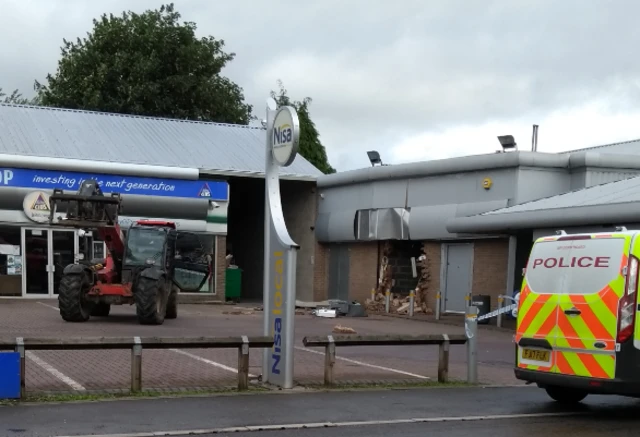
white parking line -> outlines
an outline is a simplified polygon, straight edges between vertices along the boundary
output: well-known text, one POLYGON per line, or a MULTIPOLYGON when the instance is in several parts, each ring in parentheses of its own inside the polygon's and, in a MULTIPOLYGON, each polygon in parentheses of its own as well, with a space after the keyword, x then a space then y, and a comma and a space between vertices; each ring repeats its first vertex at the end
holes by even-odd
POLYGON ((85 391, 86 389, 80 384, 74 380, 64 374, 48 363, 37 356, 31 351, 26 351, 26 357, 32 360, 36 364, 51 374, 59 380, 68 385, 73 389, 77 391, 85 391))
MULTIPOLYGON (((189 357, 193 359, 227 371, 238 374, 238 370, 236 368, 230 367, 220 363, 210 360, 188 352, 177 349, 169 349, 169 350, 183 355, 189 357)), ((249 377, 255 378, 257 377, 249 372, 249 377)))
MULTIPOLYGON (((336 360, 339 360, 366 367, 373 368, 390 372, 400 374, 417 378, 422 379, 432 379, 429 377, 387 367, 375 365, 351 359, 342 357, 336 356, 336 360)), ((322 355, 326 355, 322 352, 298 346, 294 346, 295 349, 312 353, 322 355)))
MULTIPOLYGON (((472 416, 435 417, 380 420, 349 422, 324 422, 314 423, 272 424, 204 429, 140 432, 116 434, 90 435, 77 435, 73 437, 147 437, 168 436, 176 437, 178 436, 197 435, 228 434, 242 432, 257 432, 266 431, 311 429, 326 428, 357 427, 402 424, 425 423, 434 423, 496 420, 506 420, 540 418, 580 416, 593 413, 585 411, 580 412, 538 413, 472 416)), ((73 436, 59 436, 63 437, 71 437, 73 436)))
POLYGON ((41 302, 36 302, 39 304, 52 309, 58 311, 59 309, 58 307, 54 307, 54 306, 41 302))

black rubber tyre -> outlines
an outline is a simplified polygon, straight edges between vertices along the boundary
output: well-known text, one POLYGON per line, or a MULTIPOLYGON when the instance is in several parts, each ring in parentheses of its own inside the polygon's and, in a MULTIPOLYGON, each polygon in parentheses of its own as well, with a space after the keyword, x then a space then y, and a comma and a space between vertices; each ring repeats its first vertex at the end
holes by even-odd
POLYGON ((548 395, 554 400, 560 403, 565 404, 576 404, 580 402, 586 398, 588 394, 586 391, 562 387, 556 387, 553 386, 545 388, 548 395))
POLYGON ((176 319, 178 316, 177 290, 176 287, 172 287, 172 290, 168 298, 165 319, 176 319))
POLYGON ((134 291, 134 298, 136 306, 136 310, 139 323, 143 325, 161 325, 164 321, 166 308, 163 295, 164 279, 154 280, 140 276, 136 283, 137 287, 134 291))
POLYGON ((98 303, 93 306, 93 307, 91 311, 91 316, 100 317, 108 317, 110 312, 111 305, 106 303, 98 303))
POLYGON ((84 296, 88 291, 90 284, 86 274, 81 274, 75 273, 62 276, 59 286, 58 295, 58 304, 61 317, 68 322, 86 322, 90 317, 92 304, 84 299, 84 296))

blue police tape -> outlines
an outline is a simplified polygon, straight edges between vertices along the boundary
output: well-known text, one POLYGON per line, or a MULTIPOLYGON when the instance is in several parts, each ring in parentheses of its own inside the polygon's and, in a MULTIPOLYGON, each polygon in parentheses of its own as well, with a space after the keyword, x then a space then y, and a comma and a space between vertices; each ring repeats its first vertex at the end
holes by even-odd
POLYGON ((497 316, 497 315, 512 311, 516 309, 517 309, 518 304, 515 303, 508 306, 493 311, 482 316, 477 317, 476 320, 479 321, 497 316))

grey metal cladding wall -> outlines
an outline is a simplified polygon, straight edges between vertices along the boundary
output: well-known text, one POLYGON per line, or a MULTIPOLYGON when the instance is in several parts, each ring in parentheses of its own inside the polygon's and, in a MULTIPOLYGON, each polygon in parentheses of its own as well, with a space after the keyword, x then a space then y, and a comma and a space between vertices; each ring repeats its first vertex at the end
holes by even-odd
POLYGON ((470 172, 461 174, 445 175, 413 179, 409 180, 408 193, 408 206, 412 207, 413 216, 413 207, 431 205, 444 205, 460 203, 472 203, 490 201, 514 198, 516 194, 516 179, 517 175, 515 167, 510 169, 488 170, 484 172, 470 172), (482 185, 482 180, 487 177, 491 177, 493 184, 489 190, 485 190, 482 185))
POLYGON ((586 185, 587 177, 587 173, 586 169, 582 168, 571 172, 570 177, 570 191, 578 190, 584 188, 586 185))
POLYGON ((320 213, 329 213, 342 210, 346 208, 361 209, 368 209, 372 207, 373 199, 373 185, 368 183, 318 190, 321 195, 319 201, 318 209, 320 213))
POLYGON ((517 192, 514 198, 513 204, 518 204, 563 193, 570 191, 572 182, 570 173, 563 169, 547 169, 525 168, 518 169, 517 192))
POLYGON ((325 242, 330 241, 329 232, 329 223, 330 213, 318 213, 315 224, 315 233, 317 240, 321 242, 325 242))
MULTIPOLYGON (((169 219, 183 219, 206 220, 209 206, 208 200, 204 199, 189 199, 168 197, 128 195, 122 195, 123 200, 122 215, 130 216, 166 218, 169 219)), ((0 209, 13 210, 23 210, 23 202, 26 195, 31 192, 36 191, 42 191, 51 194, 53 190, 36 190, 28 188, 0 187, 0 209)))
POLYGON ((356 213, 356 209, 349 208, 329 213, 319 213, 316 225, 316 237, 319 242, 343 242, 356 241, 354 229, 356 213))
POLYGON ((449 204, 445 205, 412 207, 409 220, 409 240, 437 239, 444 238, 452 235, 447 231, 446 226, 447 220, 455 216, 457 204, 449 204))
POLYGON ((447 224, 450 219, 457 217, 465 217, 497 209, 507 207, 508 199, 501 199, 492 201, 461 204, 451 204, 431 206, 415 207, 411 208, 409 223, 409 238, 413 240, 451 238, 457 237, 455 233, 450 233, 447 229, 447 224))
POLYGON ((586 182, 585 186, 589 187, 606 183, 618 181, 635 177, 637 177, 640 173, 639 171, 624 171, 624 172, 613 170, 605 170, 601 169, 595 170, 591 169, 587 169, 586 176, 586 182))
POLYGON ((389 181, 380 181, 372 182, 372 193, 371 208, 375 209, 382 208, 389 208, 404 207, 406 206, 408 186, 408 180, 393 180, 389 181))

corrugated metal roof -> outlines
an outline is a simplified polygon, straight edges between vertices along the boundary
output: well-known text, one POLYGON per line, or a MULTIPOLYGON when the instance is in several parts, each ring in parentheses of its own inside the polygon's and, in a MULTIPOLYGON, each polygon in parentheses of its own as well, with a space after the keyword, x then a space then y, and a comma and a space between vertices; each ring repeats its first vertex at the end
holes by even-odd
MULTIPOLYGON (((265 130, 259 127, 166 119, 32 106, 0 104, 0 153, 28 156, 53 157, 194 168, 214 174, 263 175, 265 163, 265 130)), ((290 166, 281 169, 281 175, 299 178, 314 179, 323 173, 300 155, 290 166)))
POLYGON ((582 189, 529 202, 484 213, 479 215, 490 215, 529 212, 543 210, 589 206, 614 204, 640 202, 640 177, 634 177, 629 179, 603 184, 582 189))
POLYGON ((558 154, 568 154, 577 152, 588 151, 592 151, 605 153, 624 154, 640 154, 640 139, 637 139, 629 141, 614 143, 603 145, 584 148, 561 152, 558 154))

